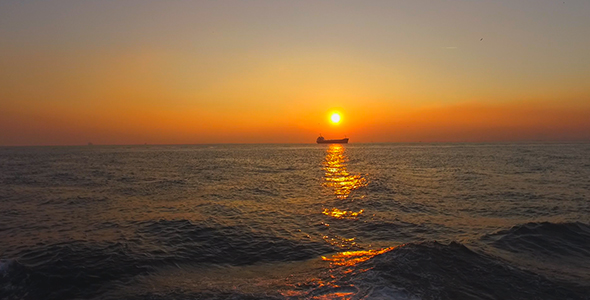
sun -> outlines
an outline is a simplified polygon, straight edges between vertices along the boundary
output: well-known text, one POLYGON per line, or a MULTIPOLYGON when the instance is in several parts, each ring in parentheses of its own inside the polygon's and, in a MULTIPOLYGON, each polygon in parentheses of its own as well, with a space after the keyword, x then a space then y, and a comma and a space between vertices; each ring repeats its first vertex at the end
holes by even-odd
POLYGON ((332 122, 332 123, 337 124, 340 122, 341 118, 341 116, 337 113, 333 113, 330 118, 332 122))

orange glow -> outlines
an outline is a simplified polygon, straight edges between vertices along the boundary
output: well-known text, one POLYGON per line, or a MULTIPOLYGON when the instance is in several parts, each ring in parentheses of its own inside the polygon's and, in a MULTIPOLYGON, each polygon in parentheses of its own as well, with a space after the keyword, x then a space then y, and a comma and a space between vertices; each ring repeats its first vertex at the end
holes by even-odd
MULTIPOLYGON (((35 145, 102 144, 144 144, 239 143, 313 143, 319 132, 328 137, 340 137, 346 134, 354 143, 377 142, 448 142, 521 141, 526 140, 547 141, 590 140, 590 106, 557 106, 546 104, 525 103, 440 105, 417 108, 402 105, 378 106, 371 109, 352 105, 345 121, 333 127, 323 108, 305 107, 271 113, 257 111, 256 106, 216 107, 211 103, 203 108, 166 106, 148 102, 140 104, 142 97, 130 98, 126 101, 105 101, 100 105, 77 103, 49 103, 41 102, 26 106, 8 101, 0 102, 0 145, 35 145), (317 120, 323 120, 327 122, 318 124, 317 120)), ((107 96, 106 99, 120 99, 125 97, 107 96)))
POLYGON ((322 260, 326 261, 330 261, 331 264, 337 266, 353 266, 357 264, 368 260, 375 256, 388 252, 396 248, 397 247, 390 247, 377 250, 348 251, 338 253, 330 257, 326 257, 322 256, 322 260))
POLYGON ((472 6, 456 0, 440 6, 452 13, 433 14, 422 1, 407 1, 408 8, 417 15, 362 0, 337 9, 343 13, 334 14, 334 5, 314 1, 312 5, 297 1, 290 10, 276 0, 263 6, 226 5, 218 1, 176 1, 163 10, 159 1, 147 3, 144 11, 109 0, 98 5, 106 15, 98 17, 94 4, 82 4, 75 14, 67 14, 68 5, 47 12, 43 21, 37 16, 45 2, 0 1, 2 23, 0 57, 0 146, 20 145, 115 144, 292 143, 313 143, 319 132, 328 137, 349 136, 352 143, 379 142, 418 142, 569 141, 588 141, 590 137, 590 58, 585 50, 590 48, 590 40, 582 38, 589 27, 588 9, 555 1, 561 12, 546 22, 527 22, 544 18, 540 11, 528 10, 525 2, 500 8, 491 0, 472 6), (484 6, 507 16, 515 24, 499 28, 493 14, 483 14, 477 24, 479 33, 496 33, 483 41, 473 37, 473 16, 480 14, 484 6), (511 28, 527 28, 526 35, 511 28), (331 120, 334 112, 340 116, 340 121, 331 120), (426 25, 404 27, 411 23, 426 25))
POLYGON ((357 212, 340 210, 336 208, 334 208, 330 210, 328 209, 324 209, 322 213, 325 215, 327 215, 337 219, 358 219, 358 216, 362 214, 365 211, 362 209, 357 212))
POLYGON ((354 237, 352 238, 347 238, 341 237, 336 235, 331 237, 326 235, 322 237, 324 241, 330 244, 330 245, 342 248, 349 249, 357 247, 357 244, 354 237))

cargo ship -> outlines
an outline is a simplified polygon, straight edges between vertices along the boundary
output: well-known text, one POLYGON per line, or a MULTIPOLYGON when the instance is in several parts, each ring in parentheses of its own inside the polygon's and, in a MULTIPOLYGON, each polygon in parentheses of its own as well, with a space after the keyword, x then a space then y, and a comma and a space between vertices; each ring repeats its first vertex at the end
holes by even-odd
POLYGON ((349 138, 338 139, 334 139, 328 140, 321 136, 321 135, 317 138, 316 142, 319 144, 343 144, 348 143, 349 139, 349 138))

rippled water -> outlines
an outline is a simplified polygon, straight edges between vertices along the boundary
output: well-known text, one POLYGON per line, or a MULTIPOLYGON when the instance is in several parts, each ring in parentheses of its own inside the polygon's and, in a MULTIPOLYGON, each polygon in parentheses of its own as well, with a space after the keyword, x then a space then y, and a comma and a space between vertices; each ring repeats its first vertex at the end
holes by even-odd
POLYGON ((0 148, 0 299, 374 299, 590 299, 590 144, 352 144, 348 145, 256 145, 33 147, 0 148))

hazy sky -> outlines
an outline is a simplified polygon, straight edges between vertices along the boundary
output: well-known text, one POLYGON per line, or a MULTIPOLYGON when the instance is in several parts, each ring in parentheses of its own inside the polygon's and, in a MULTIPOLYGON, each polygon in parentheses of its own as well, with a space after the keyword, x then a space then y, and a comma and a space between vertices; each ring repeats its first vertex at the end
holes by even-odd
POLYGON ((201 143, 314 142, 319 133, 331 138, 349 136, 352 142, 571 140, 590 140, 590 0, 554 0, 306 1, 20 1, 0 0, 0 145, 122 144, 153 143, 201 143), (331 125, 328 118, 331 111, 339 111, 343 118, 340 125, 331 125))

